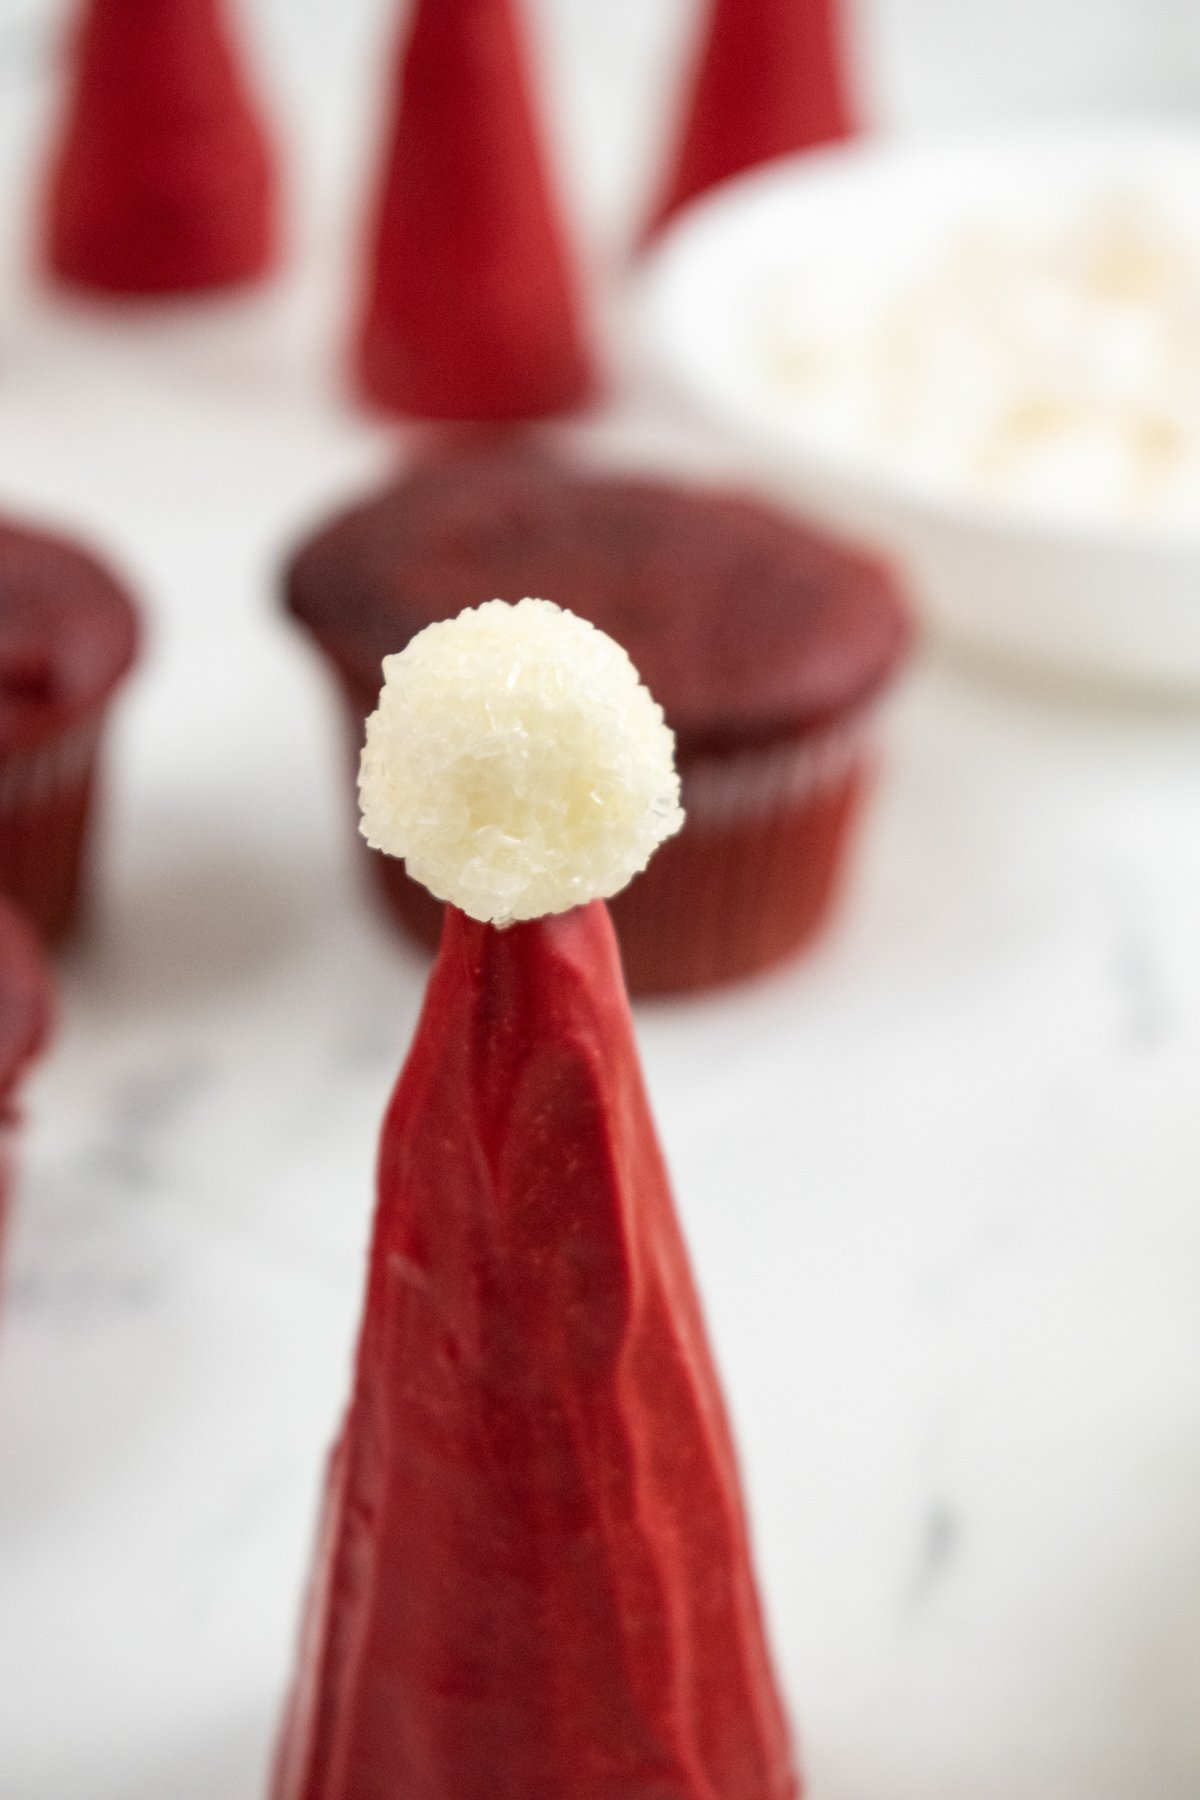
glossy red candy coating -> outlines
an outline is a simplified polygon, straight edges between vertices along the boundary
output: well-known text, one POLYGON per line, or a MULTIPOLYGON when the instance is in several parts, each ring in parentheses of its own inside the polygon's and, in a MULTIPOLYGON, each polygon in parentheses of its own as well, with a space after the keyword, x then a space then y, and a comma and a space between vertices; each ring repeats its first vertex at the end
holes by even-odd
POLYGON ((267 273, 277 258, 276 175, 260 118, 235 56, 222 0, 87 0, 80 22, 75 79, 50 180, 48 254, 52 271, 65 282, 125 295, 166 295, 246 283, 267 273))
POLYGON ((613 933, 602 903, 498 932, 447 908, 445 933, 415 1041, 385 1121, 367 1303, 350 1414, 333 1462, 320 1557, 296 1689, 276 1772, 274 1800, 789 1800, 798 1792, 751 1571, 735 1458, 641 1077, 613 933))
POLYGON ((391 129, 371 247, 356 369, 363 395, 384 410, 425 418, 451 420, 513 420, 572 409, 589 397, 594 379, 577 316, 577 300, 528 93, 526 63, 509 0, 417 0, 412 28, 402 46, 391 129))
POLYGON ((651 223, 656 228, 679 207, 715 184, 771 159, 847 136, 855 128, 843 72, 839 0, 712 0, 711 15, 673 168, 651 223))

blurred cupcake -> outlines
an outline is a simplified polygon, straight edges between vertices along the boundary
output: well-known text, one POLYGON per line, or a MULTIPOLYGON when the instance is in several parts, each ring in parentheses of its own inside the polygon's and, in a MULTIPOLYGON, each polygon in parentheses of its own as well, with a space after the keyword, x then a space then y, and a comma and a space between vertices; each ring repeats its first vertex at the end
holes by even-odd
POLYGON ((53 1010, 53 991, 50 976, 34 934, 13 908, 0 900, 0 1250, 12 1176, 13 1141, 18 1117, 16 1107, 18 1087, 28 1065, 41 1051, 49 1034, 53 1010))
POLYGON ((93 557, 63 539, 0 520, 0 890, 19 906, 47 944, 64 938, 77 916, 98 749, 110 698, 137 654, 137 620, 131 601, 111 575, 93 557))
MULTIPOLYGON (((881 567, 746 499, 648 480, 587 474, 526 449, 487 448, 431 460, 325 528, 294 557, 286 582, 287 605, 332 662, 346 703, 355 755, 379 690, 381 661, 427 624, 490 598, 548 597, 597 624, 624 645, 676 732, 687 824, 636 882, 610 902, 631 989, 642 994, 691 990, 753 974, 797 951, 822 923, 837 888, 849 831, 872 765, 875 706, 908 645, 908 621, 891 580, 881 567)), ((442 909, 392 858, 373 857, 374 872, 395 916, 426 943, 435 943, 442 909)))

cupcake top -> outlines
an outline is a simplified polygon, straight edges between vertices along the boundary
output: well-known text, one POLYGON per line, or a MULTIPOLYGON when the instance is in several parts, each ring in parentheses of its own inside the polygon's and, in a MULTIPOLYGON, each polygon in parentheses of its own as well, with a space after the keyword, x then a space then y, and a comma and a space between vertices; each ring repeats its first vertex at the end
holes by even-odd
POLYGON ((287 604, 356 685, 375 691, 382 657, 400 650, 419 629, 492 597, 513 601, 542 592, 609 634, 625 649, 677 732, 694 745, 815 727, 866 702, 884 685, 907 644, 909 623, 893 582, 883 567, 752 501, 729 494, 678 487, 656 480, 585 473, 529 449, 491 448, 432 459, 329 525, 297 553, 287 574, 287 604))
POLYGON ((51 978, 36 938, 21 916, 6 901, 0 901, 0 1118, 8 1108, 14 1088, 28 1063, 42 1050, 49 1034, 53 1011, 53 992, 51 978))
POLYGON ((138 634, 137 617, 130 597, 100 562, 68 540, 0 519, 0 751, 29 747, 73 725, 100 706, 135 658, 138 634))

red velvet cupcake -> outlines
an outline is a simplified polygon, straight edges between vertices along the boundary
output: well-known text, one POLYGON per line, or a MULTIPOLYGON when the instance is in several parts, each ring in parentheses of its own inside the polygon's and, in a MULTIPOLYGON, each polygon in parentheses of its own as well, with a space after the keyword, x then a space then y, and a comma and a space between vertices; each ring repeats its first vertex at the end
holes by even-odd
POLYGON ((16 1103, 19 1084, 29 1063, 41 1052, 49 1034, 53 1011, 53 991, 50 977, 38 945, 28 926, 10 906, 0 901, 0 1251, 3 1244, 3 1233, 12 1175, 12 1150, 17 1118, 16 1103))
MULTIPOLYGON (((908 621, 891 579, 881 567, 749 500, 646 480, 584 474, 534 452, 489 449, 425 463, 370 501, 338 518, 300 551, 287 572, 287 604, 333 663, 347 704, 355 752, 378 690, 381 661, 426 625, 490 598, 547 597, 603 628, 626 648, 675 729, 687 822, 639 880, 611 902, 630 988, 639 994, 691 990, 753 974, 798 950, 819 928, 836 890, 849 832, 870 773, 873 710, 908 645, 908 621)), ((442 908, 393 859, 373 857, 374 872, 395 916, 427 944, 436 943, 442 908)))
POLYGON ((0 520, 0 890, 21 908, 46 943, 64 939, 77 916, 98 749, 110 697, 136 656, 137 616, 128 595, 98 561, 66 540, 0 520))

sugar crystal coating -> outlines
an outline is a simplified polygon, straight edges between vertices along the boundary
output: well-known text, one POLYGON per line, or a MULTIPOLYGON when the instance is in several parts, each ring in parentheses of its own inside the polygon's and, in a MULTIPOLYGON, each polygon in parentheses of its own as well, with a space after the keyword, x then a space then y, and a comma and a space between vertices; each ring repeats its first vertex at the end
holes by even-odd
POLYGON ((425 628, 400 653, 383 659, 384 682, 377 711, 369 719, 359 779, 363 834, 372 847, 406 859, 408 874, 473 918, 501 924, 559 912, 620 891, 683 822, 672 733, 625 651, 597 628, 544 599, 525 599, 513 606, 497 599, 425 628))

